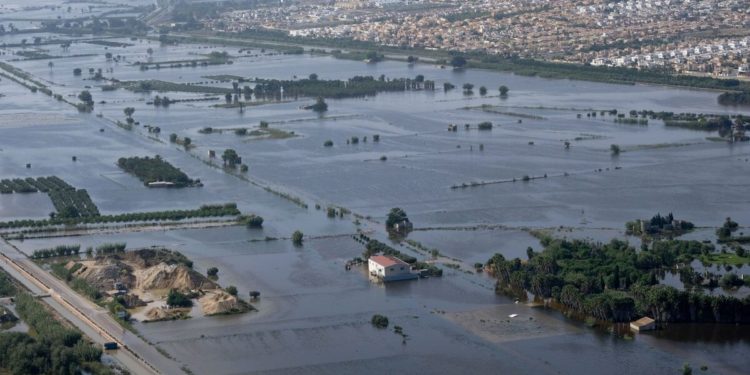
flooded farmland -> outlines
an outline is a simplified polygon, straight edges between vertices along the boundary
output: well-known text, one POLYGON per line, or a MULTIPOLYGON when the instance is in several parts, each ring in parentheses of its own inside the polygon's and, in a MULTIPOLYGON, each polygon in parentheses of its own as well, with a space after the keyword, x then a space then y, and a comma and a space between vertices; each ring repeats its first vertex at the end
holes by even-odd
MULTIPOLYGON (((386 61, 374 65, 314 54, 286 55, 274 51, 209 44, 162 45, 157 41, 138 38, 106 38, 120 47, 77 41, 67 50, 55 43, 38 47, 53 59, 25 59, 15 54, 26 47, 2 47, 0 59, 43 83, 55 93, 73 101, 82 90, 89 89, 96 103, 90 114, 2 77, 0 90, 0 179, 57 175, 76 188, 86 190, 103 214, 188 209, 204 204, 235 202, 241 211, 264 217, 263 229, 240 226, 167 230, 96 232, 78 236, 15 239, 10 242, 26 254, 63 244, 91 246, 124 241, 131 248, 159 246, 183 252, 201 273, 216 266, 220 284, 236 286, 242 298, 255 290, 262 292, 254 313, 149 323, 132 323, 138 333, 196 374, 285 373, 383 373, 399 367, 408 373, 603 373, 676 373, 685 362, 708 368, 706 373, 745 374, 749 365, 750 333, 747 326, 671 325, 659 332, 622 336, 569 319, 555 310, 530 306, 495 293, 495 279, 471 267, 497 254, 525 259, 528 247, 543 249, 533 230, 548 230, 556 237, 587 238, 602 242, 621 237, 640 247, 640 239, 624 235, 625 222, 671 211, 699 227, 718 227, 729 216, 744 226, 750 223, 750 144, 711 141, 715 133, 667 127, 658 119, 645 126, 616 123, 613 115, 585 116, 588 112, 644 110, 750 115, 750 109, 718 106, 715 92, 646 85, 619 85, 526 77, 480 70, 455 71, 431 65, 386 61), (232 89, 232 83, 215 78, 222 75, 289 80, 315 73, 322 79, 346 79, 356 76, 411 78, 420 75, 442 87, 443 83, 487 85, 489 95, 466 95, 459 90, 406 91, 361 98, 328 100, 329 110, 322 115, 301 108, 315 101, 306 96, 266 102, 254 97, 244 109, 216 107, 225 101, 224 95, 177 91, 133 92, 123 88, 104 91, 89 69, 119 81, 155 80, 232 89), (416 257, 429 258, 429 254, 401 241, 390 241, 382 226, 390 208, 403 207, 416 228, 406 238, 438 252, 459 269, 445 267, 443 276, 389 284, 372 282, 365 267, 345 268, 348 261, 363 254, 364 246, 351 238, 361 231, 416 257), (153 190, 116 166, 119 157, 160 155, 204 187, 153 190), (227 173, 208 152, 235 149, 249 169, 247 173, 227 173), (198 59, 213 51, 228 51, 232 64, 171 68, 169 62, 198 59), (255 140, 234 134, 233 128, 256 129, 262 121, 290 136, 255 140), (406 336, 371 326, 372 314, 385 314, 406 336), (130 131, 115 123, 125 121, 124 107, 133 107, 136 124, 130 131), (191 138, 193 147, 187 149, 168 140, 171 133, 191 138), (165 108, 148 104, 158 95, 179 101, 165 108), (325 213, 328 206, 343 208, 353 213, 330 219, 325 213), (288 239, 296 229, 306 234, 302 247, 288 239), (463 128, 485 121, 495 124, 491 131, 463 128), (497 96, 497 86, 506 84, 511 90, 507 99, 497 96), (141 69, 135 62, 162 63, 160 68, 141 69), (619 156, 609 153, 612 143, 623 148, 619 156), (160 133, 149 133, 144 125, 159 126, 160 133), (460 124, 457 132, 446 131, 448 124, 460 124), (204 133, 206 127, 228 131, 204 133), (105 59, 105 52, 120 60, 105 59)), ((54 208, 45 194, 0 194, 0 221, 47 218, 54 208)), ((690 235, 713 240, 713 229, 690 235)), ((0 43, 15 44, 10 36, 1 36, 0 43)), ((747 275, 748 264, 737 273, 747 275)))

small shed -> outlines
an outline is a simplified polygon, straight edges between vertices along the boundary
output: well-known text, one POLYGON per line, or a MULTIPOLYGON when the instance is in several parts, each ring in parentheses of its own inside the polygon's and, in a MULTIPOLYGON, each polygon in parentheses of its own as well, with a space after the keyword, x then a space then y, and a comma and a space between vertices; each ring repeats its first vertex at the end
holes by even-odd
POLYGON ((648 331, 656 329, 656 321, 649 317, 644 317, 630 323, 630 328, 635 331, 641 332, 642 331, 648 331))

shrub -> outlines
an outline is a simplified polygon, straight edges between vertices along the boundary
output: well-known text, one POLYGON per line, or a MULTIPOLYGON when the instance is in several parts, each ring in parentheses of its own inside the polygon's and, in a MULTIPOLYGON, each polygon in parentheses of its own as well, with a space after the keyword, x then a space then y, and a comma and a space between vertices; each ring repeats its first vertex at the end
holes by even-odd
POLYGON ((372 325, 376 327, 376 328, 383 329, 387 328, 389 324, 389 321, 387 317, 379 314, 375 314, 374 316, 373 314, 371 321, 372 325))

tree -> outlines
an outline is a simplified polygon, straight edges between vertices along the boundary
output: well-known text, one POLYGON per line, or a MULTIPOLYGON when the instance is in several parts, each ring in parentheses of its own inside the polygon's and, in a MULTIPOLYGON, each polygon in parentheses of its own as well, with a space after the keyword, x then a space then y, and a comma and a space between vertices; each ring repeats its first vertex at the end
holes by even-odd
POLYGON ((180 292, 175 289, 170 289, 167 298, 166 302, 168 306, 173 307, 192 307, 193 303, 191 299, 186 295, 180 292))
POLYGON ((302 245, 304 235, 301 231, 297 230, 292 235, 292 242, 296 245, 302 245))
POLYGON ((479 92, 481 96, 485 96, 487 93, 487 88, 485 86, 481 86, 479 90, 479 92))
POLYGON ((186 149, 187 148, 191 145, 192 141, 191 138, 187 137, 186 137, 184 138, 183 139, 183 145, 186 149))
POLYGON ((93 98, 91 94, 88 90, 85 90, 80 93, 79 92, 78 98, 85 104, 89 106, 93 106, 94 102, 93 103, 93 98))
POLYGON ((225 99, 226 103, 231 103, 232 101, 232 94, 228 92, 225 95, 225 99))
POLYGON ((236 287, 232 285, 229 286, 225 288, 225 290, 227 293, 231 295, 236 297, 238 295, 238 291, 236 287))
POLYGON ((256 300, 260 297, 261 293, 258 291, 250 291, 249 294, 252 300, 256 300))
POLYGON ((333 147, 334 144, 332 140, 326 140, 324 143, 324 147, 333 147))
POLYGON ((73 71, 74 76, 79 76, 83 73, 82 72, 81 68, 75 68, 73 71))
POLYGON ((389 324, 389 321, 387 317, 383 315, 377 314, 376 314, 372 316, 371 320, 371 324, 377 328, 382 329, 387 328, 389 324))
POLYGON ((386 223, 386 228, 393 228, 395 224, 401 223, 405 221, 409 222, 408 216, 403 209, 397 207, 391 209, 387 216, 386 223))
POLYGON ((467 61, 465 57, 458 55, 459 56, 454 56, 451 60, 451 65, 455 68, 463 68, 467 63, 467 61))
POLYGON ((328 107, 328 106, 323 97, 319 97, 316 99, 316 103, 307 108, 311 109, 316 112, 323 112, 327 111, 328 107))
POLYGON ((619 146, 620 145, 612 144, 610 147, 611 154, 614 156, 616 156, 620 154, 621 150, 619 146))
POLYGON ((407 57, 407 62, 411 64, 412 64, 418 61, 418 58, 410 55, 410 56, 407 57))
POLYGON ((177 134, 173 133, 171 133, 169 137, 170 142, 175 144, 178 138, 177 134))
POLYGON ((251 215, 247 217, 246 218, 246 222, 248 227, 251 228, 261 228, 263 224, 264 220, 261 216, 255 215, 251 215))
POLYGON ((232 168, 236 168, 236 165, 241 164, 241 159, 237 153, 234 149, 226 149, 222 155, 222 159, 225 167, 226 166, 232 168))
POLYGON ((210 267, 207 271, 207 276, 211 277, 215 277, 217 276, 219 271, 217 267, 210 267))
POLYGON ((129 118, 131 118, 135 111, 135 108, 131 107, 127 107, 123 109, 124 114, 129 118))
POLYGON ((500 95, 503 96, 503 97, 508 95, 509 89, 507 86, 503 85, 502 84, 499 88, 500 95))
POLYGON ((318 79, 318 75, 315 73, 313 73, 309 75, 309 80, 313 81, 317 81, 318 79))

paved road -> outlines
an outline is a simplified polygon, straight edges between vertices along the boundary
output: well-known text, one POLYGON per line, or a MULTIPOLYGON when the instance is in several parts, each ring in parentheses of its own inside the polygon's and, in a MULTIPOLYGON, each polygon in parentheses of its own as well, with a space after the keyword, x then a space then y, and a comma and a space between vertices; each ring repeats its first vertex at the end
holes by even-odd
POLYGON ((20 281, 34 293, 38 295, 51 295, 42 299, 91 338, 95 342, 101 344, 108 341, 114 341, 119 343, 123 349, 109 353, 134 374, 178 374, 183 372, 178 363, 162 355, 151 345, 131 332, 124 329, 108 313, 105 309, 95 304, 73 291, 68 285, 42 269, 3 238, 0 242, 0 266, 12 276, 20 281))

